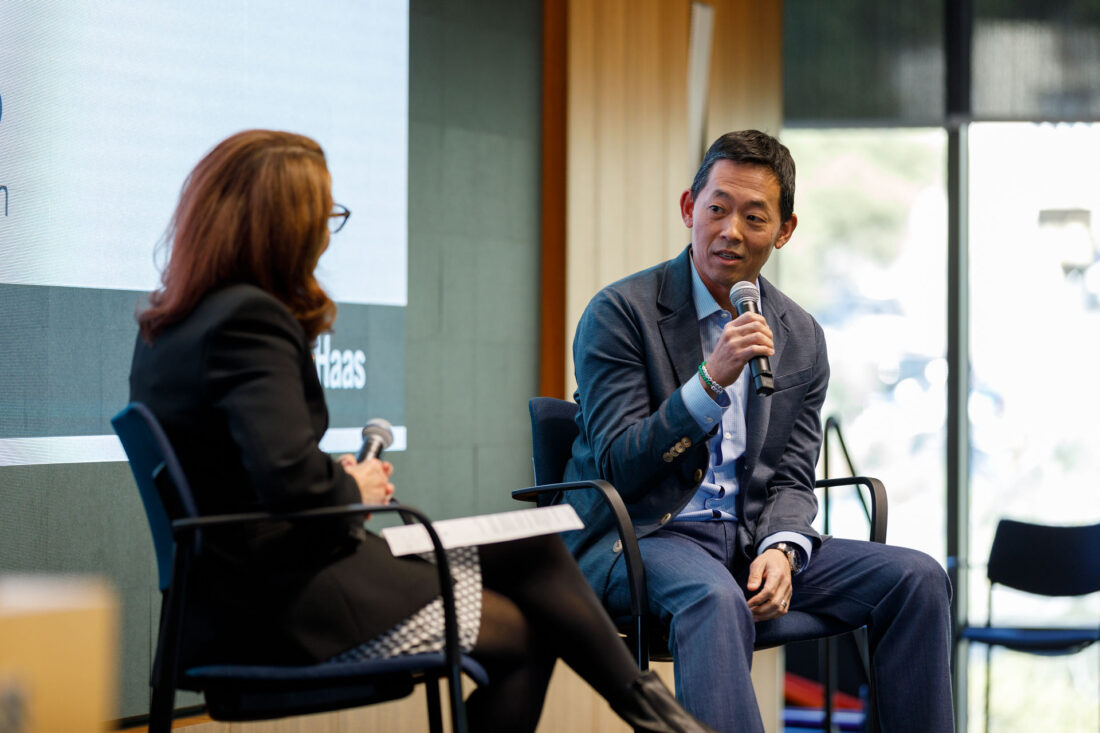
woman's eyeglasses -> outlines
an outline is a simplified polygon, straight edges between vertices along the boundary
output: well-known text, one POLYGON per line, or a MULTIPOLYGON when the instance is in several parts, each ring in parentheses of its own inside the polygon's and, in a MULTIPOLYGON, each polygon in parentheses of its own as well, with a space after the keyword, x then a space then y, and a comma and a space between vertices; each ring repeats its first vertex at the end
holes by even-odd
POLYGON ((350 215, 350 211, 342 205, 338 204, 334 204, 333 209, 328 218, 328 223, 329 231, 334 234, 340 231, 346 223, 350 215))

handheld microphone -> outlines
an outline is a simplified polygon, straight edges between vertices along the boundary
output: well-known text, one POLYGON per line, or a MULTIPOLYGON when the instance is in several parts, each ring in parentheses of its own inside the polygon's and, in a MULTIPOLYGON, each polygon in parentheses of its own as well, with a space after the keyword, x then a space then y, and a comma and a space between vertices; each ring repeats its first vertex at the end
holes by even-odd
POLYGON ((378 458, 384 450, 392 445, 393 441, 392 425, 386 420, 381 418, 375 418, 368 421, 362 430, 363 443, 357 457, 358 462, 373 458, 378 458))
MULTIPOLYGON (((754 283, 747 281, 742 281, 735 284, 730 291, 730 301, 735 307, 737 314, 741 315, 746 312, 759 313, 759 291, 754 283)), ((750 362, 750 371, 756 395, 765 396, 772 394, 774 390, 774 381, 768 356, 756 356, 750 362)))

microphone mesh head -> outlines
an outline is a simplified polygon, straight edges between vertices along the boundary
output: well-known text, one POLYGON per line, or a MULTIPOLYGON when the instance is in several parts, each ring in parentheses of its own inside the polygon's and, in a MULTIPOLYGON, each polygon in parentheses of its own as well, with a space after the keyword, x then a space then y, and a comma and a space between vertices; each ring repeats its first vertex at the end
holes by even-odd
POLYGON ((749 281, 741 281, 732 286, 730 293, 730 301, 736 307, 738 303, 745 301, 749 301, 759 304, 759 293, 758 289, 754 283, 749 281))
POLYGON ((384 449, 389 448, 393 442, 394 437, 391 424, 386 420, 382 418, 373 418, 367 422, 362 430, 363 439, 372 437, 376 438, 381 442, 384 449))

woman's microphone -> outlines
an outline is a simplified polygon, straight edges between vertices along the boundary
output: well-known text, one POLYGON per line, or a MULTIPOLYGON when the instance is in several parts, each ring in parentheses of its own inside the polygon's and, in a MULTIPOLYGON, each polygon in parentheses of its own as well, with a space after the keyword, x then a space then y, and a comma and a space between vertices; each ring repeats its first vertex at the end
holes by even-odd
POLYGON ((363 443, 357 456, 357 462, 379 457, 385 449, 390 447, 393 442, 393 433, 392 426, 387 420, 380 418, 375 418, 368 421, 362 430, 363 443))
MULTIPOLYGON (((386 420, 382 418, 373 418, 366 423, 362 430, 363 441, 357 457, 357 462, 380 457, 383 451, 393 443, 393 436, 392 425, 386 420)), ((388 504, 398 504, 397 500, 391 496, 388 504)))

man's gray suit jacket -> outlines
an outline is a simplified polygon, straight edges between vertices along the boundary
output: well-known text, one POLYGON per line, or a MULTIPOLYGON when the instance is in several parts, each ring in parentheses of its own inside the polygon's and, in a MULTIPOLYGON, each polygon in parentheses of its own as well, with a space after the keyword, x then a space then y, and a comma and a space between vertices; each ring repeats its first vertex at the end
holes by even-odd
MULTIPOLYGON (((624 497, 639 539, 662 527, 687 504, 707 471, 710 457, 708 443, 720 425, 704 431, 686 409, 679 388, 694 376, 703 357, 693 296, 690 247, 679 256, 605 287, 592 299, 581 318, 573 344, 577 391, 579 433, 565 472, 564 481, 599 478, 611 482, 624 497)), ((775 353, 770 359, 776 389, 770 397, 750 396, 747 407, 747 447, 739 466, 737 551, 747 560, 756 555, 756 543, 776 532, 790 530, 810 537, 816 549, 821 539, 810 525, 818 509, 813 487, 822 437, 820 412, 827 388, 829 367, 823 331, 815 319, 762 277, 759 281, 764 315, 773 333, 775 353)), ((613 564, 619 557, 612 515, 595 492, 564 492, 586 527, 564 537, 596 591, 604 595, 613 564)))

